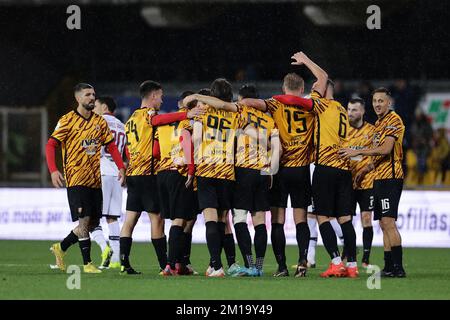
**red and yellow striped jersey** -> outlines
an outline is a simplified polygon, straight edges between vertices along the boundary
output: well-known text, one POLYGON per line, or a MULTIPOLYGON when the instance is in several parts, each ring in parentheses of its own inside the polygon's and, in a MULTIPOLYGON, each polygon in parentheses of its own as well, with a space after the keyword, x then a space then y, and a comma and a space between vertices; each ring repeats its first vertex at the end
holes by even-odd
POLYGON ((107 123, 103 117, 92 112, 89 119, 85 118, 75 110, 68 113, 61 117, 51 137, 57 140, 61 143, 64 172, 67 187, 78 186, 82 186, 94 188, 101 188, 101 177, 100 166, 101 146, 109 143, 114 140, 107 123))
POLYGON ((273 118, 279 131, 280 139, 282 147, 282 153, 280 161, 281 166, 288 167, 297 167, 309 165, 312 161, 312 156, 314 149, 313 143, 314 121, 315 115, 310 112, 300 110, 294 106, 286 105, 272 98, 265 100, 268 110, 272 115, 273 118))
POLYGON ((391 110, 383 117, 375 122, 375 126, 374 147, 381 146, 389 135, 395 139, 394 147, 389 155, 379 156, 374 159, 376 173, 375 180, 388 179, 403 179, 404 175, 402 167, 403 151, 402 147, 403 143, 403 139, 405 131, 405 127, 402 120, 398 114, 391 110))
POLYGON ((324 98, 316 91, 314 91, 310 94, 313 101, 313 110, 316 114, 315 137, 315 146, 316 150, 315 155, 315 164, 332 167, 345 170, 349 170, 349 160, 344 159, 339 156, 338 151, 341 148, 346 147, 348 142, 347 133, 349 127, 348 116, 345 108, 337 101, 324 98))
POLYGON ((158 160, 154 158, 152 153, 154 141, 157 137, 157 133, 155 129, 151 124, 149 113, 156 113, 156 110, 152 108, 140 108, 135 111, 128 120, 125 125, 127 140, 127 146, 130 156, 129 164, 126 172, 127 176, 148 175, 156 174, 158 167, 158 160))
MULTIPOLYGON (((180 142, 180 138, 183 129, 191 130, 190 120, 184 120, 182 121, 174 122, 170 124, 157 127, 157 131, 160 149, 160 161, 158 167, 158 172, 166 170, 177 169, 180 174, 187 176, 188 168, 184 163, 184 153, 180 142)), ((186 112, 186 109, 180 109, 179 112, 186 112)))
POLYGON ((236 158, 235 166, 245 168, 259 170, 270 169, 270 154, 271 142, 270 137, 275 125, 273 118, 261 111, 241 104, 241 115, 244 126, 249 125, 256 129, 255 134, 256 137, 252 137, 240 131, 237 137, 236 158))
MULTIPOLYGON (((348 133, 348 147, 355 150, 362 150, 371 148, 374 135, 374 126, 368 122, 364 122, 360 128, 356 128, 351 126, 348 133)), ((350 158, 350 168, 352 172, 353 180, 359 172, 365 167, 372 162, 371 157, 365 156, 358 156, 356 157, 350 158)), ((363 180, 357 190, 369 189, 373 189, 373 183, 375 175, 375 171, 373 170, 366 174, 363 180)))
POLYGON ((202 139, 201 144, 195 146, 195 154, 196 176, 220 179, 235 180, 234 172, 235 152, 234 153, 236 131, 243 126, 240 107, 238 105, 238 112, 230 112, 222 110, 218 110, 212 107, 208 107, 207 112, 195 121, 202 123, 202 139))

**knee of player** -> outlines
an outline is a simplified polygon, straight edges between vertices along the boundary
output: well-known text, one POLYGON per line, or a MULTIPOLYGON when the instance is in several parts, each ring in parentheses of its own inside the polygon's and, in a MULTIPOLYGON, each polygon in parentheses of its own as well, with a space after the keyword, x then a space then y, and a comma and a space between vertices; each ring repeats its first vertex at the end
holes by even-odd
POLYGON ((370 212, 363 212, 361 215, 362 219, 362 223, 363 227, 368 227, 372 226, 372 217, 370 212))
POLYGON ((233 220, 233 224, 235 225, 239 223, 246 223, 247 221, 247 211, 245 210, 234 210, 233 220))
POLYGON ((341 216, 343 217, 338 217, 338 223, 341 225, 345 223, 347 223, 347 222, 352 220, 351 216, 341 216))
POLYGON ((382 218, 380 221, 380 225, 383 231, 384 230, 389 230, 395 228, 395 220, 390 218, 382 218))

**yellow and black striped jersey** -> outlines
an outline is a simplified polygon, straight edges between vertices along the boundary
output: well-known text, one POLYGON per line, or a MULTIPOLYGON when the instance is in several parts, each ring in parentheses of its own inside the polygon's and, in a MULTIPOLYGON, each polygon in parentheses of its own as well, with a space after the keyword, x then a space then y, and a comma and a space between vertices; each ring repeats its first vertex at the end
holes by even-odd
POLYGON ((294 106, 286 105, 272 98, 265 100, 269 113, 271 113, 274 120, 279 131, 280 139, 282 147, 282 153, 280 161, 280 165, 286 167, 297 167, 309 165, 311 163, 314 149, 313 143, 314 121, 315 115, 310 112, 300 110, 294 106))
POLYGON ((202 123, 202 143, 195 147, 196 176, 220 179, 233 180, 235 179, 234 171, 235 155, 234 149, 235 145, 234 141, 236 136, 237 129, 242 128, 244 124, 240 112, 240 108, 238 105, 238 112, 230 112, 222 110, 218 110, 212 107, 208 107, 207 112, 200 117, 196 117, 196 121, 202 123))
POLYGON ((375 126, 374 147, 381 146, 389 135, 395 139, 394 147, 389 155, 379 156, 374 159, 376 173, 375 180, 388 179, 403 179, 404 175, 402 167, 403 151, 402 147, 403 143, 403 139, 405 131, 405 127, 402 120, 398 114, 391 110, 383 117, 375 122, 375 126))
POLYGON ((313 112, 316 113, 315 138, 315 164, 346 170, 349 170, 349 160, 344 159, 339 156, 338 151, 341 148, 346 147, 348 142, 347 133, 349 126, 347 111, 338 101, 324 98, 316 91, 311 92, 311 98, 313 101, 313 112))
MULTIPOLYGON (((374 134, 374 126, 368 122, 364 122, 360 128, 356 128, 351 126, 348 133, 348 147, 355 150, 359 150, 370 149, 372 146, 374 134)), ((356 157, 350 158, 350 167, 352 174, 353 180, 359 172, 365 167, 372 162, 371 157, 367 156, 358 156, 356 157)), ((373 189, 373 183, 375 175, 375 171, 372 170, 364 176, 364 178, 358 187, 357 190, 369 189, 373 189)))
POLYGON ((148 175, 156 174, 158 167, 158 160, 154 158, 152 153, 154 141, 157 137, 157 133, 155 129, 151 124, 149 113, 156 113, 156 110, 152 108, 140 108, 135 111, 128 120, 125 125, 127 141, 127 147, 130 155, 129 164, 126 172, 127 176, 148 175))
POLYGON ((270 168, 270 155, 271 141, 270 139, 272 132, 275 128, 275 123, 272 117, 261 111, 241 104, 241 115, 244 125, 249 125, 258 131, 255 138, 240 132, 237 137, 236 156, 235 166, 245 168, 259 170, 266 170, 270 168))
POLYGON ((85 118, 75 110, 68 113, 61 117, 51 137, 57 140, 61 143, 64 172, 67 187, 78 186, 82 186, 94 188, 101 188, 101 173, 100 168, 101 146, 109 143, 113 141, 113 137, 105 120, 102 116, 92 113, 89 119, 85 118))
MULTIPOLYGON (((183 164, 184 154, 180 141, 180 137, 183 129, 187 129, 191 131, 191 125, 189 120, 182 120, 166 125, 158 126, 157 131, 160 149, 160 159, 158 167, 158 172, 166 170, 177 169, 180 174, 187 176, 188 170, 187 165, 183 164)), ((179 112, 186 112, 186 109, 180 109, 179 112)))

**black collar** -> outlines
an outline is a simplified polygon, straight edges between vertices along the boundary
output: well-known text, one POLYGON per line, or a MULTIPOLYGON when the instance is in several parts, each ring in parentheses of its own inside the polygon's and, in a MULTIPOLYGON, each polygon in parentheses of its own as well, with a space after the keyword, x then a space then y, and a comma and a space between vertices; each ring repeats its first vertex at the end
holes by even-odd
POLYGON ((88 121, 93 117, 93 113, 95 113, 91 111, 91 116, 90 114, 89 118, 86 118, 77 111, 77 109, 73 110, 75 111, 75 113, 83 119, 87 121, 88 121))

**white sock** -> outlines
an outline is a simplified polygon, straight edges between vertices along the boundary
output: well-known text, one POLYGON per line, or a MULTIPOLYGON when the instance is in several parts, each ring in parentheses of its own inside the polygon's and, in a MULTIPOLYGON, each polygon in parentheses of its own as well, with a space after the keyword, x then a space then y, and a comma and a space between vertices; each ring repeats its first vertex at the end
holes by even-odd
POLYGON ((120 262, 120 226, 118 221, 113 222, 108 224, 109 232, 109 241, 113 254, 111 260, 111 262, 120 262))
POLYGON ((332 259, 332 263, 335 265, 340 265, 338 264, 342 263, 341 257, 336 257, 332 259))
POLYGON ((310 228, 310 239, 309 243, 307 259, 310 264, 315 264, 315 254, 317 242, 318 233, 317 224, 317 219, 308 217, 307 219, 309 230, 310 228))
POLYGON ((357 262, 347 262, 347 267, 357 267, 357 262))
POLYGON ((340 239, 341 243, 342 245, 343 243, 343 235, 342 230, 337 220, 338 219, 332 219, 330 222, 338 238, 340 239))
POLYGON ((91 238, 100 246, 102 253, 104 249, 105 250, 107 243, 103 233, 102 227, 101 226, 97 226, 91 233, 91 238))

